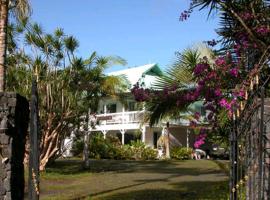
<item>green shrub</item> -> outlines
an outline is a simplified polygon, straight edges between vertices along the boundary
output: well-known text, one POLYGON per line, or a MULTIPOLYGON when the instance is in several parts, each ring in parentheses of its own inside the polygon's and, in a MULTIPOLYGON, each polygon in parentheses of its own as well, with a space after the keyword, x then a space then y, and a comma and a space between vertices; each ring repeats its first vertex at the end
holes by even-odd
POLYGON ((116 153, 117 152, 115 159, 124 160, 131 160, 132 158, 132 154, 133 156, 132 151, 130 145, 124 145, 115 149, 117 149, 116 153))
POLYGON ((83 152, 84 144, 83 140, 81 139, 77 139, 73 142, 71 151, 73 155, 74 156, 81 156, 83 152))
MULTIPOLYGON (((131 141, 131 145, 121 145, 121 143, 117 137, 110 136, 105 139, 104 139, 102 134, 98 134, 96 135, 91 137, 89 143, 89 154, 90 158, 101 159, 108 159, 131 160, 151 160, 156 159, 157 155, 157 151, 151 148, 145 146, 145 144, 139 140, 135 141, 131 141)), ((73 143, 72 153, 73 152, 75 156, 80 155, 82 154, 84 146, 84 144, 83 140, 78 140, 73 143)))
POLYGON ((157 158, 157 151, 154 149, 147 147, 145 148, 144 149, 142 153, 141 158, 141 159, 146 160, 153 160, 157 158))
POLYGON ((177 159, 180 160, 186 160, 191 158, 192 150, 191 148, 181 147, 174 147, 173 149, 172 147, 171 154, 171 158, 177 159))
POLYGON ((97 134, 97 135, 92 137, 90 140, 89 149, 91 158, 102 159, 115 159, 117 158, 119 153, 119 149, 121 146, 121 144, 118 138, 117 137, 109 136, 105 139, 104 138, 102 134, 97 134))
POLYGON ((90 157, 93 158, 99 159, 102 158, 108 158, 108 153, 110 149, 110 145, 108 145, 106 141, 103 137, 102 134, 98 134, 92 137, 91 137, 89 145, 90 157))
POLYGON ((130 143, 130 147, 131 146, 135 148, 140 149, 145 148, 145 144, 140 140, 133 141, 133 139, 130 143))

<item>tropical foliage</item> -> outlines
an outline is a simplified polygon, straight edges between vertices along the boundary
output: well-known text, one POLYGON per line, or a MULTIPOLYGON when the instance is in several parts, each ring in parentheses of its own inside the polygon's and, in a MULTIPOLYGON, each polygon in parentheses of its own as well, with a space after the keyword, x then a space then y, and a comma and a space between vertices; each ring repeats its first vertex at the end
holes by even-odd
MULTIPOLYGON (((130 144, 121 145, 120 140, 116 137, 111 136, 107 136, 105 140, 102 134, 98 134, 96 135, 91 137, 89 141, 89 149, 90 155, 88 155, 92 158, 99 159, 105 159, 128 160, 153 160, 157 158, 157 151, 151 148, 147 147, 146 147, 144 143, 138 140, 139 141, 133 141, 132 140, 130 144)), ((81 155, 83 151, 84 141, 78 138, 73 144, 73 150, 72 150, 75 156, 79 156, 81 155)))
POLYGON ((172 147, 171 154, 171 158, 179 160, 186 160, 191 159, 192 151, 192 149, 191 148, 181 147, 174 147, 173 149, 172 147))
POLYGON ((154 85, 152 89, 145 89, 137 84, 132 90, 133 95, 137 101, 145 101, 145 105, 147 110, 152 114, 148 117, 151 125, 157 123, 161 120, 165 120, 168 118, 176 118, 182 117, 183 112, 186 112, 190 110, 190 108, 188 108, 189 104, 183 105, 183 103, 179 98, 188 91, 194 90, 196 83, 193 74, 193 70, 198 63, 205 57, 213 58, 214 54, 207 46, 203 45, 199 45, 192 48, 185 49, 182 53, 176 51, 176 58, 169 69, 166 70, 163 76, 159 77, 154 85))
MULTIPOLYGON (((230 129, 231 120, 239 116, 244 107, 249 94, 256 85, 264 84, 269 88, 269 64, 270 42, 269 38, 270 34, 269 20, 270 12, 269 1, 257 0, 245 0, 247 1, 235 0, 226 1, 218 0, 192 0, 189 9, 181 13, 180 20, 187 20, 191 15, 194 9, 199 6, 202 9, 209 8, 209 14, 217 14, 220 18, 220 22, 221 26, 217 32, 221 37, 221 41, 212 40, 207 43, 214 47, 219 41, 220 45, 214 63, 210 57, 206 57, 198 61, 191 69, 192 79, 192 83, 189 84, 190 88, 183 87, 179 90, 179 84, 176 84, 171 87, 163 87, 162 91, 156 90, 145 90, 138 85, 134 87, 134 93, 137 100, 150 102, 154 104, 150 108, 153 112, 150 119, 151 124, 155 122, 172 111, 177 113, 183 111, 192 103, 199 100, 203 100, 205 108, 208 112, 208 120, 213 127, 213 131, 224 138, 228 138, 228 134, 230 129), (141 99, 136 96, 141 96, 141 99)), ((205 138, 205 130, 202 130, 198 143, 202 143, 205 138)), ((179 82, 185 84, 187 79, 179 77, 179 82)), ((192 119, 191 123, 195 126, 197 121, 192 119)), ((170 77, 174 77, 175 72, 170 74, 170 77)), ((180 69, 176 70, 181 73, 180 69)))
POLYGON ((106 76, 103 71, 108 67, 114 64, 126 64, 123 59, 116 57, 108 57, 98 56, 96 52, 91 53, 88 59, 79 58, 76 53, 80 43, 72 36, 66 35, 62 29, 58 28, 52 33, 45 33, 39 24, 26 24, 23 34, 26 45, 24 49, 16 49, 8 58, 8 63, 9 67, 7 72, 8 86, 9 91, 15 91, 29 98, 32 79, 37 79, 38 84, 41 131, 40 139, 41 143, 40 168, 43 170, 48 162, 58 157, 61 152, 60 148, 63 140, 80 121, 80 116, 87 114, 89 108, 93 112, 97 111, 98 102, 101 97, 107 95, 115 95, 118 91, 126 90, 126 86, 124 77, 106 76))
POLYGON ((6 60, 7 55, 8 45, 9 42, 14 42, 9 36, 10 32, 8 24, 8 21, 12 21, 20 23, 20 22, 24 20, 30 15, 31 11, 28 0, 1 0, 0 5, 0 90, 2 93, 5 89, 5 84, 6 80, 5 78, 7 65, 7 58, 6 60))

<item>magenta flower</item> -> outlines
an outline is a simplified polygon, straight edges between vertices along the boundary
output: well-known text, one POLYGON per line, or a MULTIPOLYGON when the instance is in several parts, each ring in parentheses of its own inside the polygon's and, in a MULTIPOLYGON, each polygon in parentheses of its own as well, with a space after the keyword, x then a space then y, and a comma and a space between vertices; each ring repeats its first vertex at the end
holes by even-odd
POLYGON ((226 107, 226 106, 228 103, 226 99, 224 98, 222 98, 219 102, 220 106, 225 107, 226 107))
POLYGON ((194 118, 197 120, 199 120, 201 115, 200 114, 199 112, 195 112, 194 114, 194 118))
POLYGON ((257 33, 263 35, 263 36, 267 35, 270 31, 268 28, 269 27, 263 26, 261 26, 257 28, 256 31, 257 33))
POLYGON ((238 77, 238 69, 236 68, 234 68, 230 70, 230 74, 235 77, 238 77))
POLYGON ((238 96, 243 98, 245 95, 245 91, 242 89, 241 89, 238 94, 238 96))
POLYGON ((205 143, 205 140, 207 136, 206 131, 206 129, 202 128, 200 131, 200 133, 197 137, 196 135, 194 146, 196 148, 198 148, 205 143))
POLYGON ((225 59, 223 58, 225 57, 220 57, 215 60, 215 64, 218 66, 224 66, 226 63, 225 59))
POLYGON ((180 15, 179 19, 180 21, 184 21, 188 19, 189 18, 192 11, 192 9, 188 9, 190 10, 184 10, 180 15))
POLYGON ((217 75, 217 73, 213 71, 212 71, 208 73, 205 79, 207 80, 211 80, 216 79, 217 75))
POLYGON ((199 76, 198 75, 202 74, 202 72, 203 72, 208 68, 208 64, 204 63, 200 63, 196 65, 196 68, 195 66, 193 73, 194 71, 195 76, 199 76))
POLYGON ((222 95, 221 89, 219 88, 217 88, 214 93, 215 93, 216 96, 219 97, 222 95))
POLYGON ((197 122, 193 120, 190 121, 190 126, 191 126, 195 127, 197 124, 197 122))
POLYGON ((254 17, 252 13, 248 12, 243 12, 245 13, 241 13, 240 15, 242 19, 247 20, 253 19, 253 17, 254 17))

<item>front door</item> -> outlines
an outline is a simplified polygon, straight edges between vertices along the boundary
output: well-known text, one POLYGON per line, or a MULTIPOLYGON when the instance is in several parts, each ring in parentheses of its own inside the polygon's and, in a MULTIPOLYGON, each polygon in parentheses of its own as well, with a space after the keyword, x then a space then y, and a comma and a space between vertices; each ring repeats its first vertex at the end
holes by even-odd
POLYGON ((154 148, 157 148, 157 144, 158 138, 159 138, 161 134, 158 132, 154 132, 153 135, 153 140, 154 148))

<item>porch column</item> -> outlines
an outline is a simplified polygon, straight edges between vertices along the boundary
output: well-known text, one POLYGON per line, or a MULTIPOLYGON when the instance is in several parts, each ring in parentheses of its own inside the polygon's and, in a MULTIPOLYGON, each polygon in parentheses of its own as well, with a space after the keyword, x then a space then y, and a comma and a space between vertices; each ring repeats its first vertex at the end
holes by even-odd
POLYGON ((103 135, 104 139, 106 139, 106 135, 108 131, 106 130, 102 130, 103 135))
POLYGON ((187 136, 186 137, 186 141, 187 145, 186 143, 187 150, 189 147, 189 137, 190 131, 187 127, 186 132, 187 136))
POLYGON ((125 106, 123 104, 122 111, 122 123, 125 123, 125 117, 124 119, 125 115, 124 117, 125 110, 125 106))
POLYGON ((141 129, 142 134, 141 137, 142 142, 146 143, 145 142, 145 140, 146 128, 144 125, 141 129))
POLYGON ((126 144, 125 143, 125 130, 123 129, 120 130, 122 136, 121 141, 122 139, 122 145, 126 144))
POLYGON ((107 114, 107 104, 104 104, 104 114, 107 114))

